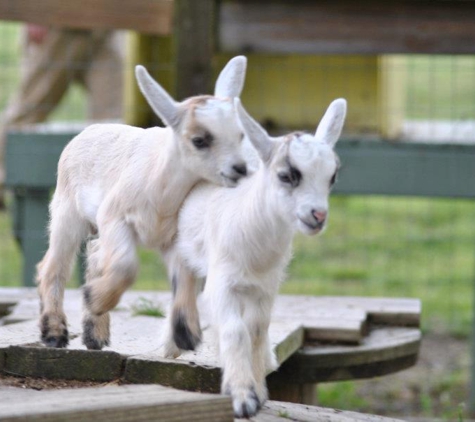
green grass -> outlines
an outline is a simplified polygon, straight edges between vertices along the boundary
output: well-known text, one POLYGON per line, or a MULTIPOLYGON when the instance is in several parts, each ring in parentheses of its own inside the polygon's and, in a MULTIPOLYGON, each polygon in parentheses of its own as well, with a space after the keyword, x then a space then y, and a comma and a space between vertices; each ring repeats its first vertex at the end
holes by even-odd
POLYGON ((289 411, 283 410, 279 410, 278 413, 278 415, 280 418, 291 419, 291 417, 289 413, 287 412, 289 411))
MULTIPOLYGON (((423 327, 425 331, 444 330, 465 338, 469 335, 471 326, 475 252, 475 204, 469 201, 413 198, 356 197, 331 197, 330 223, 326 232, 320 237, 297 236, 294 243, 294 258, 289 268, 287 280, 281 287, 282 293, 314 295, 351 295, 420 298, 423 305, 423 327)), ((9 214, 1 213, 0 218, 0 277, 2 285, 18 286, 21 278, 21 256, 11 234, 11 222, 9 214)), ((139 276, 134 288, 142 290, 163 290, 169 288, 165 270, 160 259, 154 252, 141 250, 140 255, 141 264, 139 276)))
POLYGON ((407 75, 407 84, 406 113, 407 117, 417 119, 475 119, 475 56, 440 56, 416 55, 408 56, 406 69, 407 75))
POLYGON ((144 297, 140 297, 131 307, 133 315, 142 315, 156 317, 161 318, 165 317, 165 314, 158 304, 149 299, 144 297))

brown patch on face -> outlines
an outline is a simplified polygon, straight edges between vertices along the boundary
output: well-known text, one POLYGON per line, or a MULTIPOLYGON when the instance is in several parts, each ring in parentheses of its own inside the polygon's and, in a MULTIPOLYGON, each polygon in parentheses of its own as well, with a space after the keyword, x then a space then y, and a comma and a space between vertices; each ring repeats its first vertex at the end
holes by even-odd
POLYGON ((198 123, 196 117, 196 109, 201 106, 205 105, 207 101, 214 98, 214 96, 204 95, 202 96, 193 97, 183 102, 181 112, 183 116, 181 120, 183 123, 183 134, 185 138, 190 138, 193 136, 203 136, 207 133, 209 133, 209 130, 198 123))
POLYGON ((305 135, 305 132, 300 131, 296 131, 283 136, 283 140, 284 142, 289 143, 298 138, 301 136, 305 135))
POLYGON ((190 98, 186 100, 182 103, 184 107, 193 109, 199 106, 206 104, 207 101, 214 98, 213 96, 209 95, 201 95, 199 96, 195 96, 190 98))

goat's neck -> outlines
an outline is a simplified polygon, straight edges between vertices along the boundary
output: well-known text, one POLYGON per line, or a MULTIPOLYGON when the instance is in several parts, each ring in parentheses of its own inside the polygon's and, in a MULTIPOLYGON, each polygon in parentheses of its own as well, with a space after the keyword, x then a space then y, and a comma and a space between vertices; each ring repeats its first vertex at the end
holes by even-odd
POLYGON ((153 167, 147 187, 155 207, 161 216, 165 217, 170 216, 176 216, 184 200, 194 185, 199 181, 199 177, 188 170, 183 161, 183 158, 178 145, 178 140, 174 139, 175 135, 171 129, 167 128, 166 138, 157 150, 154 159, 153 167))
POLYGON ((265 169, 261 168, 256 174, 251 185, 251 190, 247 204, 246 214, 254 216, 250 224, 256 224, 252 232, 259 236, 264 236, 270 247, 274 249, 287 248, 294 234, 294 230, 289 211, 283 207, 284 202, 275 188, 275 183, 272 179, 272 175, 265 169))

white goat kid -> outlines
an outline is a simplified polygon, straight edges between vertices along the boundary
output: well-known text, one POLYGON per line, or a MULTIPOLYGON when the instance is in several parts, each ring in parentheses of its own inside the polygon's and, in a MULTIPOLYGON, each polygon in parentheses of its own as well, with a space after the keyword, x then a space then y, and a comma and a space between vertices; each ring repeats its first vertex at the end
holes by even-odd
MULTIPOLYGON (((254 415, 267 397, 265 378, 267 372, 275 367, 276 361, 267 335, 273 303, 291 256, 291 242, 297 229, 310 236, 323 231, 328 215, 328 197, 339 166, 339 161, 333 149, 340 135, 346 114, 346 100, 336 99, 327 110, 314 136, 299 132, 271 139, 260 125, 251 118, 236 99, 238 114, 245 132, 257 150, 262 160, 259 170, 252 176, 244 180, 234 189, 225 189, 203 183, 192 190, 180 212, 178 227, 178 236, 175 252, 197 277, 206 278, 204 293, 212 319, 218 330, 220 359, 223 370, 222 392, 232 396, 235 415, 240 418, 254 415)), ((177 355, 177 346, 169 343, 166 347, 168 354, 177 355)), ((194 294, 194 288, 189 288, 189 296, 194 294)), ((189 282, 180 278, 175 283, 189 282)), ((167 337, 172 343, 172 334, 167 337)))
POLYGON ((49 248, 44 258, 38 265, 37 279, 41 302, 41 315, 40 324, 42 341, 49 347, 66 347, 68 343, 67 321, 63 309, 64 284, 70 276, 74 258, 82 241, 90 234, 98 234, 97 238, 91 241, 88 248, 87 284, 84 290, 85 307, 83 341, 89 349, 100 349, 109 343, 109 312, 118 302, 122 294, 135 281, 138 265, 136 246, 141 245, 166 253, 176 234, 178 212, 186 196, 195 184, 202 180, 221 185, 235 186, 240 178, 246 176, 247 168, 241 152, 242 131, 238 123, 233 98, 240 95, 244 82, 246 67, 246 57, 239 56, 231 60, 220 74, 215 87, 215 96, 196 96, 177 104, 151 77, 143 67, 137 65, 136 76, 141 90, 155 112, 167 126, 147 129, 115 124, 102 124, 90 126, 72 140, 64 150, 59 161, 57 187, 50 205, 49 248))

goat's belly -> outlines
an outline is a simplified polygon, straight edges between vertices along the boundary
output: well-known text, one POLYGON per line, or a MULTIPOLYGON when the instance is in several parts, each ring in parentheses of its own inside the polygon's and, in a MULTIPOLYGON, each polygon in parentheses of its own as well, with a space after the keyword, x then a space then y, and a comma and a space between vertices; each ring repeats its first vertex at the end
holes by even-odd
POLYGON ((97 216, 98 210, 103 200, 103 192, 99 187, 90 185, 92 186, 86 186, 79 190, 79 194, 76 196, 77 207, 86 219, 93 225, 97 225, 97 216))
POLYGON ((156 217, 149 219, 143 218, 139 221, 134 218, 133 226, 136 233, 138 242, 140 245, 150 249, 163 250, 168 249, 174 241, 177 231, 177 222, 175 217, 168 217, 164 218, 156 217))
POLYGON ((186 262, 188 266, 194 273, 198 277, 203 278, 207 276, 208 270, 208 264, 204 242, 200 241, 191 241, 187 242, 181 241, 179 245, 179 252, 186 262))

